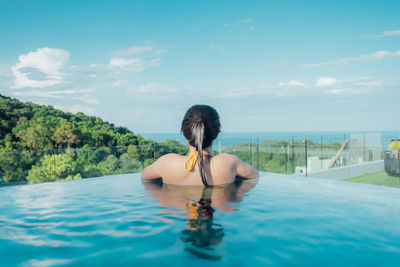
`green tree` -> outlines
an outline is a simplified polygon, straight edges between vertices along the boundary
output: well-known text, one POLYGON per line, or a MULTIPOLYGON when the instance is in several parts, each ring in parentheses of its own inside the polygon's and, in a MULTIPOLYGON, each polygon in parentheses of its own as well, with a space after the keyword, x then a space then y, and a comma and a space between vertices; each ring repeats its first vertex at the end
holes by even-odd
POLYGON ((16 136, 21 139, 30 150, 38 149, 51 148, 51 139, 46 128, 39 124, 32 126, 24 130, 22 130, 16 133, 16 136))
POLYGON ((42 155, 42 151, 21 151, 23 152, 15 151, 4 152, 0 153, 0 167, 3 171, 5 173, 4 178, 6 182, 16 182, 25 181, 28 174, 28 170, 32 168, 30 167, 37 162, 42 155))
POLYGON ((117 157, 113 155, 109 155, 106 160, 99 163, 98 165, 98 169, 100 169, 103 175, 110 175, 120 173, 122 173, 117 170, 121 167, 121 162, 117 157))
POLYGON ((129 145, 127 149, 127 152, 121 155, 120 159, 122 172, 127 173, 138 172, 143 170, 143 165, 140 159, 140 153, 138 148, 134 145, 129 145))
POLYGON ((78 144, 79 142, 78 136, 74 133, 70 124, 66 124, 68 125, 63 125, 56 129, 56 130, 53 137, 55 141, 56 144, 61 148, 65 145, 66 145, 68 149, 69 149, 72 144, 78 144))
POLYGON ((73 159, 69 154, 65 153, 66 154, 56 154, 50 155, 50 154, 43 156, 39 162, 35 165, 31 169, 28 174, 27 180, 31 183, 52 182, 50 181, 62 180, 81 179, 81 174, 77 172, 76 164, 73 159))

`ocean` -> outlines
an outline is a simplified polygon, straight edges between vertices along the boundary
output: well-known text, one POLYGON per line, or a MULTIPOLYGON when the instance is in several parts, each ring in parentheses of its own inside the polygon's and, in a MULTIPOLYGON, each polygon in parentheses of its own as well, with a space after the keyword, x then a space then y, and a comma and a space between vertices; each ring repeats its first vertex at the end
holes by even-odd
MULTIPOLYGON (((318 143, 329 144, 333 142, 343 143, 344 141, 352 136, 359 135, 366 136, 366 138, 375 138, 380 135, 382 141, 382 145, 385 146, 389 143, 391 139, 396 139, 400 138, 400 131, 360 131, 334 132, 330 131, 320 132, 221 132, 215 143, 219 143, 223 145, 235 145, 250 142, 256 143, 257 142, 261 142, 267 140, 276 140, 291 141, 292 139, 297 140, 310 140, 318 143)), ((162 142, 167 139, 176 140, 185 145, 186 145, 186 138, 180 133, 142 133, 141 135, 147 139, 151 139, 158 142, 162 142)))

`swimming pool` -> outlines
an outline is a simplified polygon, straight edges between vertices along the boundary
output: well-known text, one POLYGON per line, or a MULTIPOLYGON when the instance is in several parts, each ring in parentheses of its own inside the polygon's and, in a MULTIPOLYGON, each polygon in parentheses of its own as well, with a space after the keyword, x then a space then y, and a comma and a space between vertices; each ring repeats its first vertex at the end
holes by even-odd
POLYGON ((103 265, 188 265, 222 265, 229 264, 252 266, 257 264, 318 266, 323 265, 373 265, 398 266, 400 259, 400 193, 399 189, 352 183, 265 173, 256 184, 252 180, 238 181, 235 185, 207 190, 160 185, 156 183, 142 184, 139 173, 106 177, 31 185, 0 187, 0 253, 1 265, 37 265, 41 266, 60 265, 96 266, 103 265))

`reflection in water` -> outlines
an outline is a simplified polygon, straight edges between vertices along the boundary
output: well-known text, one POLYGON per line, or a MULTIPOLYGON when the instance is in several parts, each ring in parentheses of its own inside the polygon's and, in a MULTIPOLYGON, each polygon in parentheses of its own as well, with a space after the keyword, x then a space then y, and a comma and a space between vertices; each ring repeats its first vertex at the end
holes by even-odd
POLYGON ((161 180, 149 182, 143 182, 146 189, 149 190, 150 196, 159 200, 160 207, 167 207, 177 209, 187 214, 185 219, 187 223, 186 228, 181 233, 181 240, 187 244, 184 250, 199 258, 217 261, 222 257, 218 255, 214 255, 215 248, 220 244, 224 236, 223 226, 214 222, 216 211, 221 212, 232 212, 237 210, 237 206, 229 203, 237 203, 241 202, 245 193, 251 190, 255 185, 257 180, 252 179, 250 180, 237 178, 235 182, 230 184, 205 188, 200 186, 180 186, 163 184, 161 180))
MULTIPOLYGON (((213 223, 213 218, 215 210, 212 206, 212 196, 213 188, 204 188, 202 194, 201 199, 197 202, 193 200, 188 201, 186 206, 188 212, 187 229, 183 230, 181 240, 198 248, 202 248, 206 249, 217 245, 221 242, 224 235, 222 225, 213 223)), ((186 246, 185 250, 198 257, 211 260, 220 260, 221 256, 216 256, 203 253, 198 250, 186 246)))

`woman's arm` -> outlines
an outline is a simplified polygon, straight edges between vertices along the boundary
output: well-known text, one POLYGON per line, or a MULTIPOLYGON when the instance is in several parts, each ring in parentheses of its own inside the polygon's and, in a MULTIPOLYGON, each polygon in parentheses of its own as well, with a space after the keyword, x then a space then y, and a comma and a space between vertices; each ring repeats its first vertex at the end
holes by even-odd
POLYGON ((153 179, 162 178, 162 172, 161 172, 163 164, 164 159, 163 161, 164 156, 158 159, 153 163, 147 167, 143 170, 141 178, 144 180, 148 180, 153 179))
POLYGON ((237 159, 235 160, 236 166, 236 175, 243 178, 257 178, 259 177, 259 173, 257 169, 249 164, 246 163, 239 158, 238 157, 234 157, 237 159))

